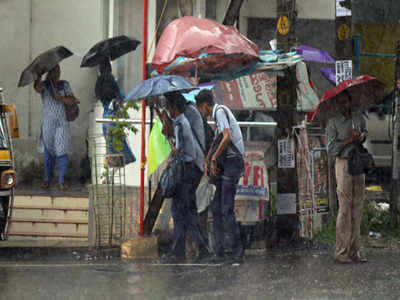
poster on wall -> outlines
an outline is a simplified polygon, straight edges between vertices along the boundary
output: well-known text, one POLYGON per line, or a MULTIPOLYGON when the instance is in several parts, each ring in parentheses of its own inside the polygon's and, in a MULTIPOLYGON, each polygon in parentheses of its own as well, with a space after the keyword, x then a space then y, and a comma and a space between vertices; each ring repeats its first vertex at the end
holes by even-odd
POLYGON ((245 167, 245 171, 238 184, 235 199, 235 213, 237 220, 245 224, 257 222, 262 220, 267 217, 270 200, 270 196, 268 174, 265 155, 267 149, 271 146, 269 142, 245 142, 245 152, 244 157, 245 167))
POLYGON ((329 194, 328 181, 328 157, 326 149, 316 149, 311 152, 312 157, 313 179, 313 183, 315 202, 315 208, 317 213, 323 214, 328 213, 329 209, 328 192, 329 194))
POLYGON ((294 168, 295 166, 295 161, 294 144, 293 139, 280 139, 282 140, 278 140, 278 168, 294 168))
POLYGON ((351 16, 352 15, 352 11, 349 9, 343 6, 342 5, 343 2, 345 2, 345 0, 336 0, 336 16, 339 17, 351 16))
POLYGON ((244 175, 240 178, 237 189, 236 199, 245 199, 264 200, 269 201, 269 196, 268 173, 264 158, 264 151, 267 147, 265 142, 252 142, 251 144, 247 142, 245 145, 245 155, 244 153, 245 170, 244 175))
POLYGON ((352 79, 353 75, 352 68, 352 61, 350 60, 343 60, 339 61, 336 61, 335 65, 336 81, 336 85, 345 80, 347 80, 352 79))
POLYGON ((297 210, 296 209, 296 194, 294 193, 280 193, 279 195, 278 193, 277 209, 277 213, 278 215, 289 214, 296 214, 297 210))

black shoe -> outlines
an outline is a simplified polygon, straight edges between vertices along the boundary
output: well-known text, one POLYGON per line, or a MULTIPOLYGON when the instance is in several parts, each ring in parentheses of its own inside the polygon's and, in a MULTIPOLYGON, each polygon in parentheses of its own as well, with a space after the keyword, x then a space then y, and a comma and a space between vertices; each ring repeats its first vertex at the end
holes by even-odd
POLYGON ((175 255, 171 254, 166 254, 162 256, 160 261, 164 264, 178 264, 186 262, 184 257, 179 257, 175 255))
POLYGON ((232 265, 240 265, 244 263, 243 257, 241 256, 237 257, 232 257, 232 265))
POLYGON ((224 255, 213 255, 208 261, 208 263, 215 264, 228 264, 232 261, 231 260, 228 256, 224 255))
POLYGON ((208 263, 209 257, 210 259, 210 254, 208 250, 206 249, 200 251, 199 252, 196 256, 193 261, 195 263, 208 263))

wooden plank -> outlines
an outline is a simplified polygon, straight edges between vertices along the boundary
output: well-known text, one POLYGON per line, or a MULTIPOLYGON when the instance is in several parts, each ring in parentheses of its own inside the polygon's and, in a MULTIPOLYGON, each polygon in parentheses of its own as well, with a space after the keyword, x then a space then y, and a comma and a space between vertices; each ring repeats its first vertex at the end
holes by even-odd
POLYGON ((164 200, 164 196, 163 196, 161 187, 162 186, 158 185, 151 202, 147 213, 145 217, 143 227, 143 231, 145 235, 150 235, 152 232, 155 223, 158 216, 164 200))

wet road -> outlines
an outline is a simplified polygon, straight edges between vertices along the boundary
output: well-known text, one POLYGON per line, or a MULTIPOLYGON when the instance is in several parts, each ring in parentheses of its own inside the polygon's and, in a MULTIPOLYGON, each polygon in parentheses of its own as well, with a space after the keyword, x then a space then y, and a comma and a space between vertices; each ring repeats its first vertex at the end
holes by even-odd
POLYGON ((44 260, 0 261, 0 299, 400 299, 400 281, 399 254, 398 250, 369 249, 365 251, 369 259, 368 264, 356 264, 344 265, 335 263, 329 251, 320 251, 274 252, 261 256, 248 257, 242 266, 169 266, 145 263, 122 262, 118 260, 100 261, 89 263, 82 260, 62 260, 56 259, 44 260))

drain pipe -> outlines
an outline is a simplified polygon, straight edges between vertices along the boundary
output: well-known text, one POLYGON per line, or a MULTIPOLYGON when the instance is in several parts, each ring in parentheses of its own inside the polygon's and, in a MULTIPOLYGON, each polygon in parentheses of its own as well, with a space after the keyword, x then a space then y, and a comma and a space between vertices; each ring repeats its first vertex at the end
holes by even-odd
MULTIPOLYGON (((141 137, 141 153, 140 176, 141 176, 140 181, 140 209, 139 224, 140 226, 139 235, 143 237, 143 227, 144 205, 144 194, 145 170, 146 158, 145 154, 146 146, 145 148, 146 138, 145 136, 146 132, 146 99, 142 99, 142 114, 141 137)), ((142 79, 145 80, 146 78, 146 73, 147 51, 147 29, 148 7, 148 0, 144 0, 143 5, 144 3, 143 12, 143 35, 142 40, 143 38, 142 55, 142 79)))

